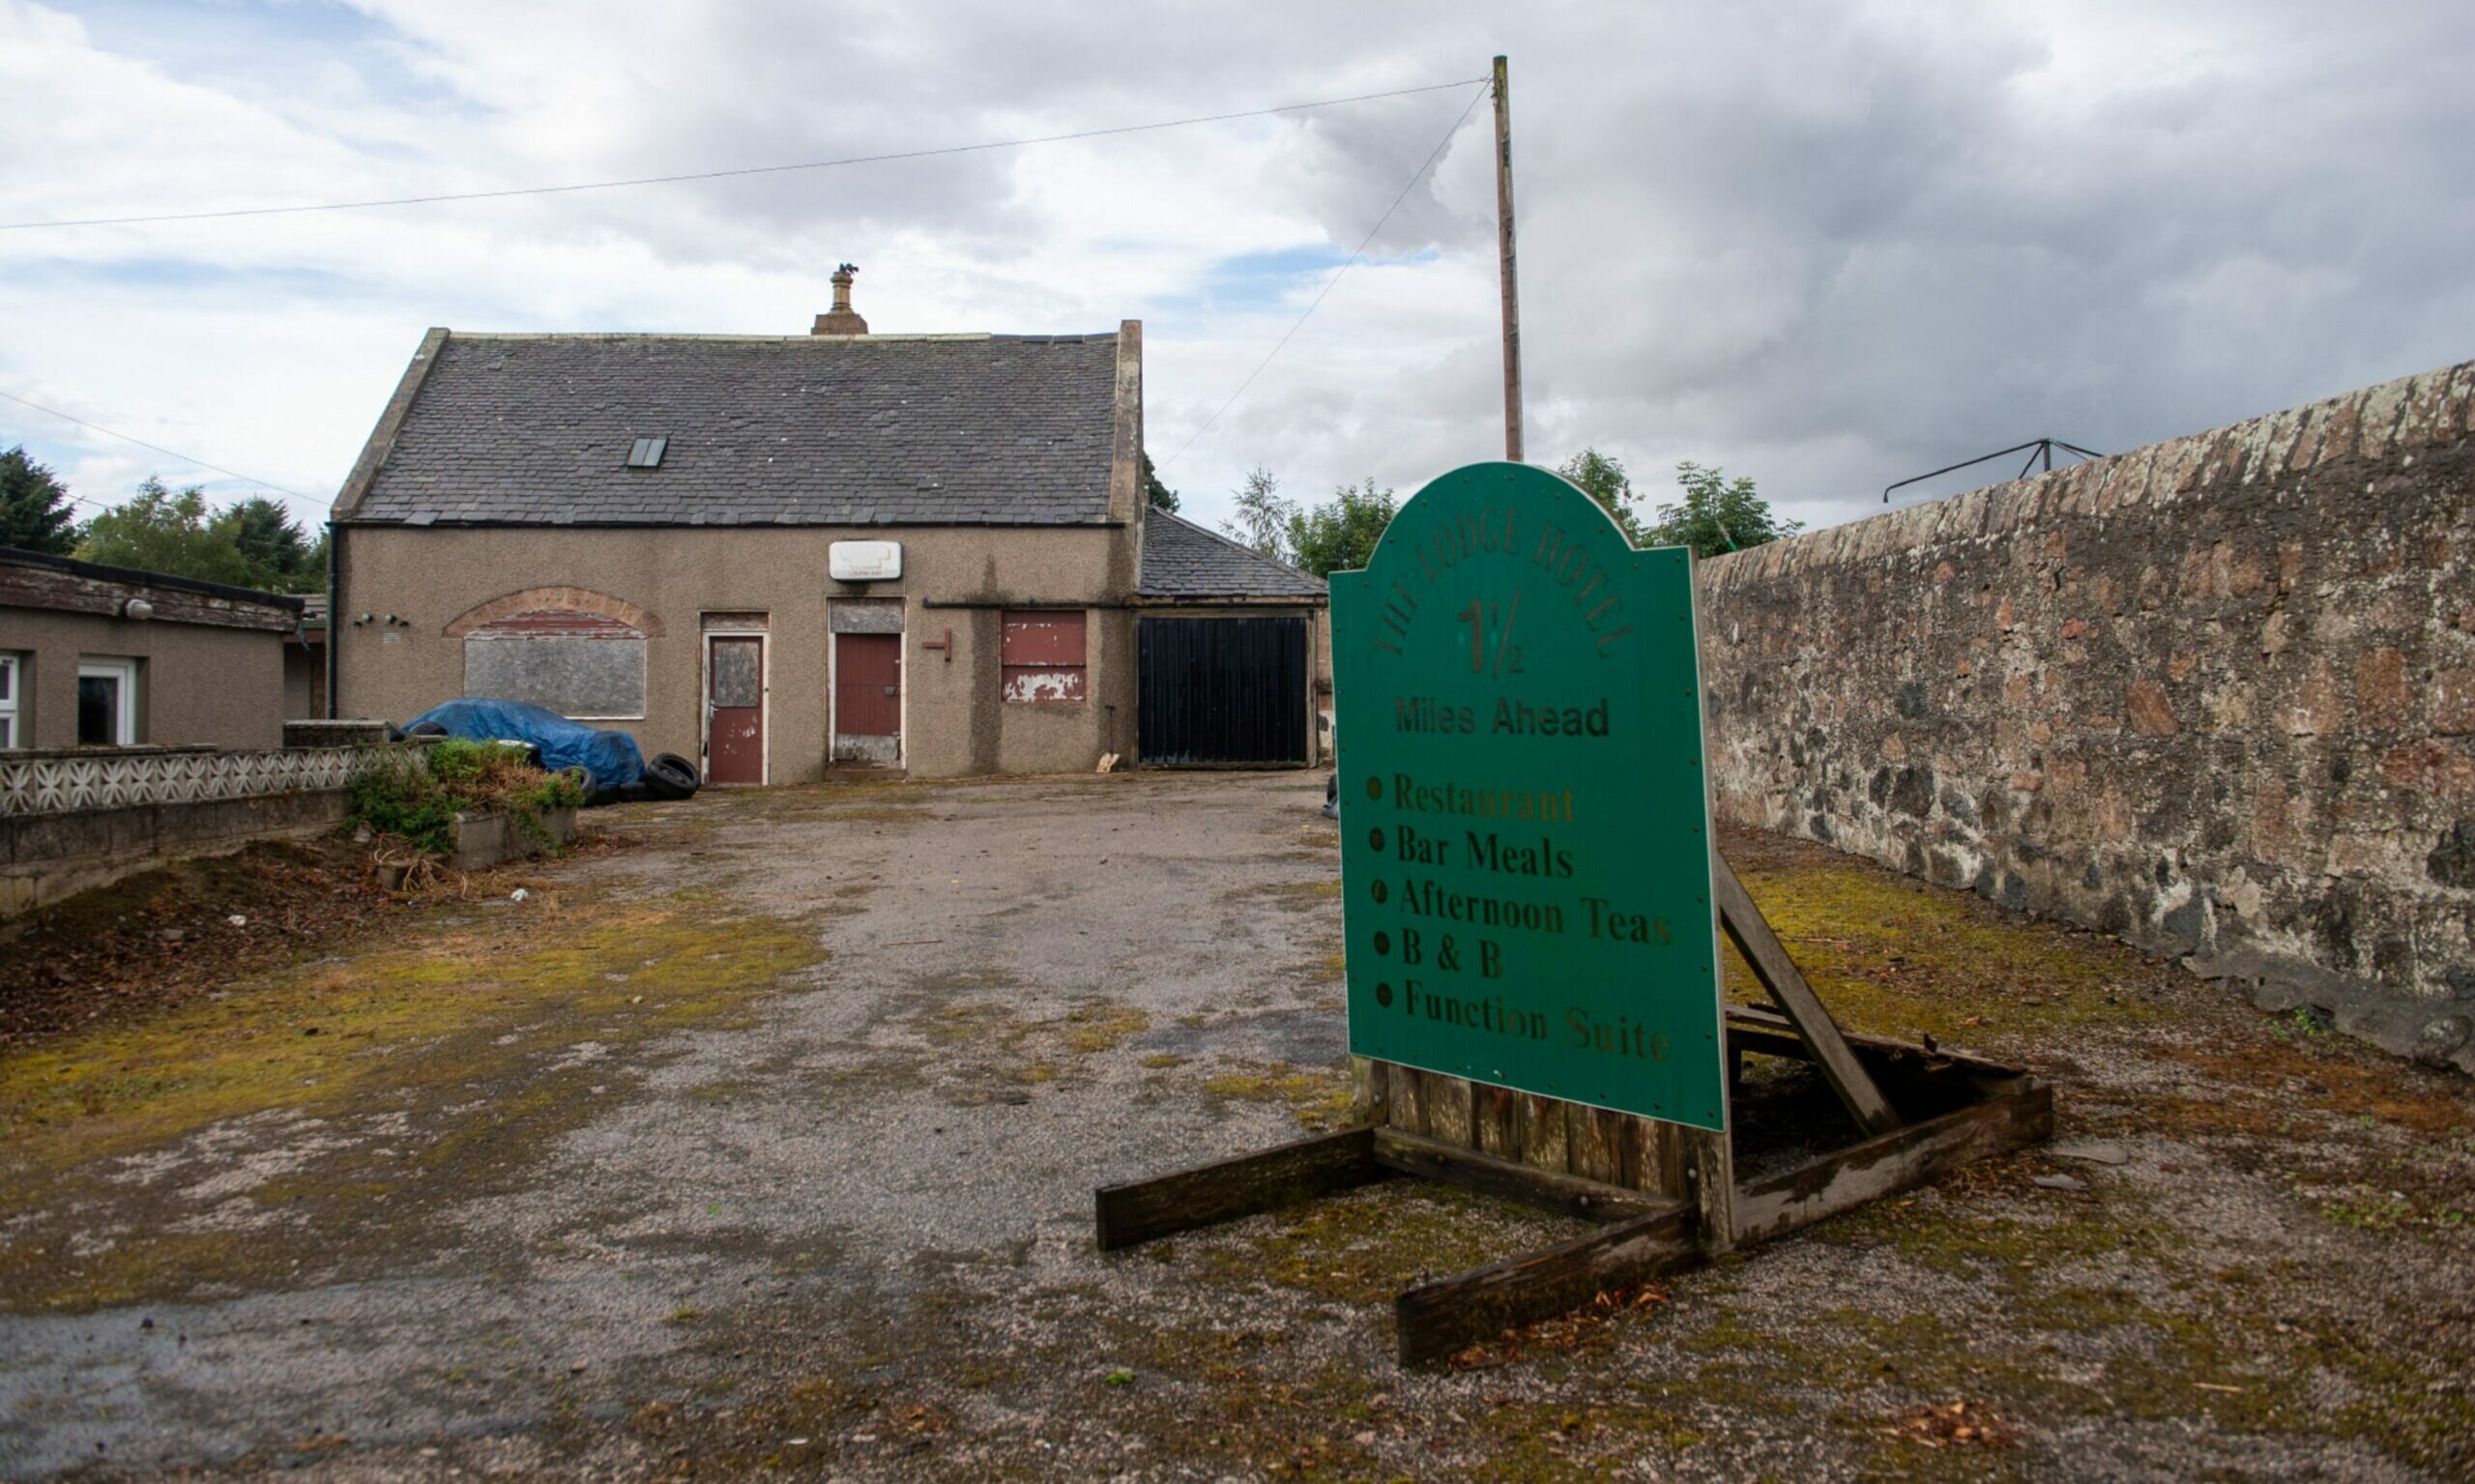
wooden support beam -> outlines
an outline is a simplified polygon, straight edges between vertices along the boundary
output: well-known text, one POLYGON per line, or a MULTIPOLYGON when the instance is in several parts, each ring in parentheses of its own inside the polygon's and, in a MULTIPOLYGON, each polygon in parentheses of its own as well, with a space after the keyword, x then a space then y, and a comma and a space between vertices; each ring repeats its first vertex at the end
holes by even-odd
POLYGON ((1402 1365, 1420 1365, 1441 1360, 1475 1341, 1492 1338, 1510 1328, 1568 1312, 1591 1301, 1600 1293, 1633 1286, 1701 1262, 1691 1208, 1670 1204, 1653 1212, 1532 1254, 1405 1291, 1395 1298, 1397 1354, 1402 1365))
POLYGON ((1619 1184, 1623 1179, 1619 1120, 1624 1116, 1580 1103, 1563 1104, 1567 1124, 1569 1167, 1572 1174, 1608 1184, 1619 1184))
POLYGON ((1469 1079, 1430 1071, 1423 1073, 1427 1125, 1423 1132, 1447 1144, 1471 1148, 1476 1146, 1473 1124, 1473 1085, 1469 1079))
POLYGON ((1705 1253, 1715 1257, 1731 1250, 1741 1240, 1734 1208, 1735 1188, 1731 1132, 1680 1127, 1683 1173, 1697 1215, 1695 1236, 1705 1253))
POLYGON ((1672 1204, 1623 1187, 1565 1174, 1556 1174, 1430 1138, 1385 1129, 1376 1131, 1374 1158, 1387 1169, 1594 1221, 1636 1217, 1672 1204))
POLYGON ((1390 1126, 1424 1135, 1431 1132, 1425 1074, 1416 1069, 1396 1063, 1380 1063, 1387 1069, 1389 1120, 1390 1126))
POLYGON ((1524 1148, 1519 1120, 1519 1107, 1524 1094, 1500 1086, 1473 1083, 1471 1096, 1472 1118, 1472 1146, 1482 1152, 1507 1159, 1520 1159, 1524 1148))
POLYGON ((1680 1125, 1633 1117, 1625 1149, 1624 1185, 1674 1200, 1689 1200, 1691 1192, 1685 1173, 1688 1161, 1688 1131, 1680 1125))
POLYGON ((1569 1170, 1570 1148, 1565 1102, 1545 1095, 1519 1093, 1516 1111, 1522 1161, 1534 1167, 1559 1173, 1569 1170))
POLYGON ((1375 1130, 1355 1127, 1296 1141, 1270 1149, 1142 1181, 1096 1189, 1097 1244, 1102 1251, 1118 1250, 1167 1235, 1264 1211, 1386 1178, 1391 1173, 1375 1158, 1375 1130))
POLYGON ((1777 1237, 1923 1181, 1949 1169, 2052 1137, 2053 1103, 2052 1089, 2034 1077, 2022 1075, 2002 1095, 1873 1138, 1791 1169, 1749 1182, 1735 1194, 1734 1236, 1746 1244, 1777 1237))
POLYGON ((1390 1063, 1364 1058, 1352 1057, 1353 1123, 1381 1127, 1389 1122, 1391 1080, 1390 1063))
POLYGON ((1722 855, 1712 851, 1712 884, 1722 926, 1772 998, 1812 1049, 1816 1064, 1863 1130, 1874 1135, 1899 1127, 1900 1118, 1849 1047, 1843 1035, 1722 855))

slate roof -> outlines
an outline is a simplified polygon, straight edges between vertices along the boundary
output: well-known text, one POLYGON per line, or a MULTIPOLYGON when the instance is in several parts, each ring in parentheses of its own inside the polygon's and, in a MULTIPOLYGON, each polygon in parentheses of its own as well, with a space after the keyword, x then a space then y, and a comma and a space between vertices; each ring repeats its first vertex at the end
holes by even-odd
POLYGON ((1328 597, 1326 582, 1166 511, 1153 509, 1146 513, 1138 593, 1145 597, 1190 598, 1256 597, 1285 599, 1328 597))
POLYGON ((1085 524, 1107 520, 1119 336, 904 336, 448 335, 425 372, 383 460, 344 520, 397 524, 655 525, 1085 524), (659 468, 625 467, 634 440, 668 439, 659 468))

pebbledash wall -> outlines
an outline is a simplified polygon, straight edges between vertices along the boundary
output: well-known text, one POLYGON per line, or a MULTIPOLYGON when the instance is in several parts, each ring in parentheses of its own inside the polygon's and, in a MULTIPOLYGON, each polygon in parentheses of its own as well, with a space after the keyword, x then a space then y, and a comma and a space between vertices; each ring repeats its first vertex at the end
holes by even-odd
POLYGON ((2347 1029, 2397 1050, 2475 1070, 2475 365, 2468 363, 2131 452, 1712 560, 1701 568, 1716 799, 1725 818, 1818 839, 1929 879, 2099 928, 2249 987, 2264 1008, 2318 1004, 2347 1029))

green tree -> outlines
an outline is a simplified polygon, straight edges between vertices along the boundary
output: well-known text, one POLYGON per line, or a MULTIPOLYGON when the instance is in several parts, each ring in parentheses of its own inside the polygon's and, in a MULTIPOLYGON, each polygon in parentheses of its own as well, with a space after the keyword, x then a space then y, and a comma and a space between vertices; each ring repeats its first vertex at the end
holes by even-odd
POLYGON ((1777 517, 1757 492, 1755 481, 1747 476, 1728 480, 1721 470, 1686 461, 1677 464, 1677 481, 1685 495, 1680 503, 1660 505, 1644 537, 1645 545, 1689 545, 1698 557, 1708 557, 1763 543, 1801 532, 1803 523, 1777 517))
POLYGON ((197 486, 174 493, 150 475, 131 501, 95 516, 82 530, 75 555, 84 560, 237 585, 255 585, 260 575, 238 542, 240 524, 235 511, 213 512, 197 486))
POLYGON ((1278 496, 1279 481, 1267 469, 1260 466, 1250 470, 1241 488, 1236 492, 1237 517, 1223 526, 1223 533, 1259 553, 1283 561, 1292 560, 1288 544, 1290 523, 1297 512, 1295 504, 1278 496))
POLYGON ((1146 488, 1148 502, 1151 508, 1175 512, 1180 508, 1179 496, 1161 480, 1147 451, 1141 456, 1141 471, 1146 488))
POLYGON ((325 584, 326 538, 322 530, 315 543, 282 503, 261 496, 242 500, 215 519, 232 524, 235 544, 251 567, 250 585, 281 593, 299 593, 322 590, 325 584))
POLYGON ((75 545, 76 535, 70 494, 50 468, 34 462, 21 445, 0 453, 0 546, 66 556, 75 545))
POLYGON ((290 591, 301 593, 322 593, 327 591, 331 559, 331 531, 321 522, 302 572, 300 585, 290 591))
POLYGON ((1327 577, 1332 571, 1363 569, 1396 509, 1393 490, 1380 489, 1370 476, 1361 486, 1340 485, 1331 502, 1287 515, 1287 544, 1293 564, 1318 577, 1327 577))
POLYGON ((1641 545, 1644 540, 1644 527, 1633 506, 1638 498, 1623 464, 1616 457, 1601 453, 1592 447, 1587 447, 1558 467, 1558 473, 1584 490, 1605 508, 1628 538, 1641 545))

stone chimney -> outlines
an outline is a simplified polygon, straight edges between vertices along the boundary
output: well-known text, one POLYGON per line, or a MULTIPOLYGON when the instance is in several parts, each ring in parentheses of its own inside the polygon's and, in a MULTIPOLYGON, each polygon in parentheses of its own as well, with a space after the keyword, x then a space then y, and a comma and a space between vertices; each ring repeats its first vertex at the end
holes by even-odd
POLYGON ((815 335, 864 335, 869 332, 865 320, 853 309, 851 300, 852 286, 857 270, 855 266, 847 262, 839 265, 830 279, 833 288, 833 306, 830 312, 816 316, 811 333, 815 335))

